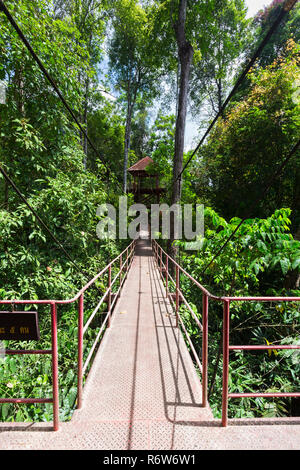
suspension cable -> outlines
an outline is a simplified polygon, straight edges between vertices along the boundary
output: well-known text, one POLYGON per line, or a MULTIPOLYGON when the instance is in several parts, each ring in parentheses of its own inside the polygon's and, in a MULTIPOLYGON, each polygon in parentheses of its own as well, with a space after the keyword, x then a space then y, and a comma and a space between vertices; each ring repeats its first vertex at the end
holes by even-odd
POLYGON ((180 178, 208 136, 218 120, 224 113, 228 105, 237 91, 239 87, 259 57, 262 51, 276 31, 284 17, 288 14, 298 1, 299 0, 286 0, 286 2, 281 6, 281 10, 278 16, 270 28, 268 32, 256 50, 254 54, 245 68, 239 77, 230 93, 217 114, 209 126, 205 133, 180 172, 177 176, 175 180, 172 184, 173 187, 180 178))
MULTIPOLYGON (((85 130, 82 126, 71 107, 70 107, 59 88, 36 53, 33 49, 29 42, 11 14, 7 7, 3 2, 3 0, 0 0, 0 11, 3 12, 23 43, 26 47, 41 71, 53 88, 66 109, 78 127, 81 133, 83 134, 93 150, 107 169, 109 174, 114 174, 109 167, 107 163, 99 153, 85 130)), ((119 183, 116 174, 115 176, 117 185, 122 189, 119 183)))
POLYGON ((80 268, 71 256, 66 250, 62 244, 56 237, 47 225, 41 218, 36 211, 30 204, 26 198, 23 195, 12 179, 9 176, 5 170, 0 165, 0 171, 5 179, 12 187, 21 200, 23 201, 35 217, 41 225, 60 248, 71 262, 78 272, 79 271, 82 275, 83 273, 80 268))
POLYGON ((267 194, 273 185, 274 182, 282 172, 293 156, 296 153, 300 146, 300 140, 294 145, 294 146, 288 155, 283 161, 281 165, 273 175, 269 183, 265 188, 262 193, 260 197, 255 200, 252 204, 247 214, 239 223, 230 236, 226 239, 224 243, 212 259, 205 267, 202 272, 203 275, 205 272, 219 256, 237 232, 242 225, 252 214, 252 210, 261 204, 264 200, 267 194))
MULTIPOLYGON (((277 18, 272 25, 264 38, 235 84, 233 88, 217 114, 209 126, 205 133, 180 172, 169 188, 169 191, 180 178, 208 136, 220 117, 223 115, 228 105, 251 69, 264 48, 278 28, 283 19, 292 9, 299 0, 286 0, 284 4, 281 6, 281 10, 277 18)), ((299 148, 300 140, 299 140, 292 149, 275 173, 261 195, 252 205, 248 213, 251 217, 251 211, 265 199, 274 182, 299 148)), ((230 236, 226 239, 224 243, 210 262, 206 266, 202 272, 203 275, 205 272, 222 252, 229 242, 231 240, 248 217, 247 214, 240 222, 230 236)))

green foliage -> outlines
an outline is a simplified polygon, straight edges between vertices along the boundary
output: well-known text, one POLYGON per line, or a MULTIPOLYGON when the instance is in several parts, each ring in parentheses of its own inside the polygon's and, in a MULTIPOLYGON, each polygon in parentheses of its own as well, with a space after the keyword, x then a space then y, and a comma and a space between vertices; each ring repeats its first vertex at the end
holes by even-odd
MULTIPOLYGON (((281 22, 278 28, 262 52, 258 60, 258 64, 264 67, 273 63, 281 52, 286 42, 292 39, 297 43, 299 43, 300 37, 300 5, 296 3, 296 4, 288 14, 281 22)), ((279 15, 284 0, 273 0, 273 2, 262 10, 254 17, 252 26, 254 31, 254 39, 253 43, 248 45, 248 48, 255 49, 265 36, 265 32, 269 29, 279 15)))
POLYGON ((175 121, 175 115, 165 116, 159 112, 158 115, 152 127, 149 140, 147 146, 147 151, 151 156, 155 163, 155 171, 158 171, 162 180, 169 184, 170 184, 172 176, 172 159, 174 151, 175 121))
MULTIPOLYGON (((227 221, 210 208, 205 208, 206 231, 200 251, 196 253, 181 251, 181 262, 187 271, 204 285, 211 293, 221 296, 299 296, 300 291, 295 287, 286 287, 287 276, 293 273, 299 275, 300 271, 300 242, 293 239, 290 230, 290 209, 277 210, 270 218, 246 220, 220 255, 203 275, 204 269, 240 222, 238 218, 227 221)), ((256 344, 260 345, 277 344, 300 344, 300 332, 299 328, 300 312, 298 303, 286 302, 269 303, 254 301, 250 302, 231 302, 230 344, 256 344)), ((230 373, 229 392, 290 392, 299 390, 299 351, 277 351, 273 350, 268 353, 234 351, 230 357, 230 373)), ((213 384, 210 402, 216 416, 220 418, 222 379, 222 361, 218 362, 217 358, 222 336, 222 306, 212 301, 209 306, 209 358, 209 378, 213 384)), ((277 400, 244 398, 240 400, 230 400, 229 413, 231 417, 280 416, 289 414, 291 405, 289 400, 277 400)), ((187 279, 182 276, 181 285, 187 298, 191 302, 201 321, 201 297, 198 289, 187 279)), ((185 323, 198 350, 201 344, 199 332, 185 307, 181 307, 185 319, 185 323)), ((178 243, 184 247, 183 242, 178 243)))
MULTIPOLYGON (((106 245, 96 237, 97 206, 118 197, 113 184, 107 185, 106 169, 94 156, 90 159, 87 172, 83 163, 85 159, 80 137, 65 110, 2 13, 0 19, 0 75, 8 84, 5 104, 0 104, 0 162, 29 202, 64 247, 79 268, 80 273, 37 221, 31 212, 1 176, 0 185, 0 299, 69 299, 118 253, 121 246, 113 241, 106 245)), ((19 2, 6 2, 24 33, 58 85, 74 112, 80 114, 84 105, 86 90, 86 79, 95 80, 95 65, 100 56, 100 44, 103 38, 103 25, 100 17, 97 24, 90 25, 92 17, 88 15, 86 26, 95 28, 99 37, 91 44, 79 17, 87 4, 83 1, 66 2, 53 16, 52 2, 23 0, 19 2)), ((45 356, 26 356, 1 357, 0 376, 0 396, 5 397, 52 397, 51 361, 45 356)), ((75 404, 77 379, 75 367, 77 328, 77 307, 58 307, 59 372, 61 420, 69 419, 75 404)), ((117 160, 123 132, 123 128, 112 106, 96 97, 93 102, 102 105, 90 115, 90 125, 94 131, 98 124, 105 132, 105 141, 99 149, 107 160, 112 156, 117 160)), ((52 405, 19 405, 3 404, 0 409, 0 419, 10 421, 52 420, 52 405)), ((51 349, 50 312, 45 306, 38 306, 41 342, 5 344, 9 348, 51 349)), ((101 309, 86 336, 84 353, 85 357, 99 330, 103 317, 101 309)), ((86 294, 85 309, 87 316, 97 302, 107 280, 86 294)))
MULTIPOLYGON (((109 167, 121 180, 122 176, 122 167, 120 163, 121 156, 124 150, 124 131, 123 116, 119 114, 116 104, 99 96, 95 97, 95 103, 97 104, 97 108, 89 113, 88 118, 88 123, 89 135, 99 153, 104 156, 105 160, 109 161, 109 167)), ((102 165, 94 151, 89 149, 88 152, 87 168, 92 171, 97 175, 101 175, 101 171, 102 165)))
MULTIPOLYGON (((214 292, 219 295, 230 295, 234 289, 235 295, 244 295, 252 293, 256 295, 261 291, 261 286, 270 286, 265 293, 271 295, 283 289, 283 280, 289 271, 299 270, 300 258, 300 241, 294 240, 290 232, 290 209, 276 210, 272 216, 266 219, 249 219, 245 221, 220 255, 211 265, 207 271, 205 279, 213 283, 214 292)), ((228 222, 210 208, 205 208, 206 231, 205 236, 201 241, 201 251, 196 255, 187 254, 184 259, 189 272, 197 278, 206 265, 210 263, 215 254, 225 241, 234 231, 241 220, 237 217, 228 222)))
MULTIPOLYGON (((299 48, 290 40, 286 54, 269 67, 254 70, 250 77, 252 86, 247 97, 239 103, 234 105, 224 118, 219 121, 206 146, 202 149, 201 160, 196 163, 200 165, 197 169, 195 161, 195 188, 198 193, 226 217, 244 217, 255 200, 259 199, 262 189, 266 187, 270 178, 283 161, 299 138, 299 109, 300 103, 297 97, 297 80, 299 80, 299 48)), ((299 160, 296 154, 286 167, 283 173, 274 183, 264 204, 255 208, 255 215, 263 217, 281 207, 291 207, 293 216, 293 227, 296 232, 299 222, 299 160)))
POLYGON ((205 102, 212 110, 214 116, 219 111, 228 93, 228 89, 232 81, 232 71, 234 62, 239 58, 245 47, 250 41, 249 24, 250 20, 246 18, 246 8, 244 0, 216 0, 209 27, 210 29, 208 37, 209 46, 202 52, 200 60, 194 66, 192 71, 191 90, 191 95, 194 105, 194 114, 199 116, 199 107, 205 102))

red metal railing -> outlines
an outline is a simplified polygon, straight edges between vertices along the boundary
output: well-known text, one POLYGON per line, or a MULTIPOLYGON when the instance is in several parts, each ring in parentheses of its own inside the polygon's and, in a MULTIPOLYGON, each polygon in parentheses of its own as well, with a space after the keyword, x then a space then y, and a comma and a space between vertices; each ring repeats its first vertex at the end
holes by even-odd
POLYGON ((56 303, 58 302, 47 300, 24 301, 12 300, 0 300, 0 304, 12 305, 27 304, 37 304, 50 305, 51 315, 51 350, 5 350, 5 354, 10 355, 21 355, 25 354, 42 355, 48 354, 52 355, 52 386, 53 394, 52 398, 0 398, 0 403, 24 403, 28 404, 37 403, 53 403, 53 429, 57 430, 59 426, 58 411, 59 402, 58 387, 58 358, 57 335, 57 312, 56 303))
POLYGON ((169 294, 169 279, 175 287, 175 309, 178 326, 178 319, 186 336, 199 369, 202 373, 202 390, 203 398, 202 407, 207 405, 208 358, 208 313, 209 299, 223 303, 223 379, 222 402, 222 426, 226 427, 228 423, 228 400, 233 398, 252 397, 300 397, 300 393, 228 393, 229 367, 229 352, 235 350, 300 350, 300 345, 282 345, 278 346, 274 345, 237 345, 239 346, 230 345, 230 303, 234 301, 241 302, 250 302, 254 301, 265 302, 300 302, 300 297, 218 297, 213 295, 169 256, 155 240, 152 240, 153 251, 161 276, 165 283, 167 296, 172 298, 169 294), (202 324, 188 303, 181 290, 180 291, 179 273, 181 273, 191 280, 202 292, 203 297, 202 302, 202 324), (196 323, 202 333, 202 365, 186 329, 179 311, 179 303, 181 299, 190 312, 196 323), (171 276, 169 272, 170 262, 175 268, 175 281, 171 276))
POLYGON ((269 398, 274 397, 300 397, 300 393, 228 393, 229 367, 229 355, 230 351, 237 350, 285 350, 283 349, 295 350, 300 349, 300 345, 282 345, 278 346, 274 345, 240 345, 238 346, 230 345, 230 303, 233 301, 241 301, 276 302, 300 302, 300 297, 222 297, 223 305, 223 380, 222 403, 222 424, 225 428, 228 423, 228 401, 230 398, 257 397, 265 397, 269 398))
POLYGON ((77 408, 82 407, 83 378, 93 354, 106 325, 110 326, 112 312, 120 291, 132 262, 134 252, 135 240, 122 252, 80 290, 73 299, 63 300, 0 300, 0 305, 50 305, 51 313, 51 350, 5 350, 5 354, 11 355, 26 354, 50 354, 52 357, 52 386, 53 396, 50 398, 0 398, 0 403, 23 403, 27 404, 38 403, 53 403, 53 428, 55 431, 59 429, 59 392, 58 369, 58 346, 57 323, 57 305, 61 305, 70 304, 78 301, 78 370, 77 393, 77 408), (84 293, 101 277, 107 273, 108 288, 107 289, 84 325, 84 293), (107 302, 107 313, 95 340, 91 348, 84 364, 83 363, 83 341, 84 335, 96 314, 104 302, 107 302), (119 270, 112 281, 112 268, 117 262, 119 270), (112 293, 112 288, 119 278, 119 286, 116 293, 112 293))
POLYGON ((208 316, 209 298, 219 300, 218 298, 212 295, 196 280, 179 265, 173 258, 169 256, 155 240, 152 240, 152 245, 153 251, 161 276, 165 283, 166 289, 166 294, 174 304, 176 316, 176 326, 180 324, 185 334, 198 367, 202 376, 202 406, 206 408, 207 404, 208 360, 208 316), (202 324, 191 307, 180 289, 180 273, 181 273, 191 280, 202 292, 202 324), (196 351, 182 319, 179 310, 180 302, 183 302, 188 309, 202 334, 202 364, 196 351), (169 282, 171 282, 175 289, 175 303, 169 291, 169 282), (175 269, 175 280, 170 273, 170 267, 172 263, 175 269))

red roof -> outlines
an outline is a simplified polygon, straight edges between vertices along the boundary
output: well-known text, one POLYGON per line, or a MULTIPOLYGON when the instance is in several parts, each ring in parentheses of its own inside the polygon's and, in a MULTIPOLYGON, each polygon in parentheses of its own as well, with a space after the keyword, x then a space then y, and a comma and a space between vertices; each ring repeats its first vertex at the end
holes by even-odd
POLYGON ((128 169, 128 172, 143 171, 144 171, 147 166, 151 163, 153 163, 153 159, 147 156, 140 160, 128 169))

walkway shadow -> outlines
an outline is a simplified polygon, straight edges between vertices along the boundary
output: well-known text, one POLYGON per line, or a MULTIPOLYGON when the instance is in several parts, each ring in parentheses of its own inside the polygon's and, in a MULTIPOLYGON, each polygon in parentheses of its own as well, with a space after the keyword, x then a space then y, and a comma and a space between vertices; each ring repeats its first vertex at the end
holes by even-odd
MULTIPOLYGON (((220 426, 219 422, 212 420, 194 421, 178 419, 177 414, 178 408, 194 408, 196 412, 200 409, 203 410, 201 398, 199 401, 200 392, 196 398, 190 380, 190 376, 186 367, 185 360, 182 354, 183 341, 181 330, 175 327, 175 317, 173 307, 166 297, 166 293, 153 257, 149 258, 149 267, 152 296, 154 321, 155 322, 157 345, 159 356, 162 388, 164 396, 164 406, 166 419, 174 425, 213 426, 220 426), (165 374, 168 367, 171 368, 175 394, 174 401, 168 400, 165 374), (169 364, 163 364, 162 350, 163 342, 165 342, 167 346, 169 364), (189 391, 189 401, 184 401, 181 396, 183 387, 185 390, 185 396, 189 391), (181 382, 179 387, 179 385, 179 369, 181 369, 181 382), (162 341, 161 334, 163 330, 164 337, 162 341), (174 343, 176 348, 176 352, 174 355, 174 343)), ((200 379, 199 377, 199 390, 201 390, 200 379)), ((170 383, 168 387, 170 390, 170 383)))
POLYGON ((138 239, 136 243, 135 251, 135 255, 138 256, 144 256, 149 257, 150 254, 151 256, 151 245, 149 240, 147 239, 138 239))
MULTIPOLYGON (((138 347, 139 333, 140 316, 141 296, 142 292, 141 287, 141 261, 139 257, 138 276, 138 308, 136 324, 135 346, 134 353, 134 362, 132 384, 131 402, 130 411, 130 420, 128 434, 128 444, 127 449, 130 450, 131 448, 133 434, 133 430, 132 426, 134 414, 135 395, 136 387, 137 358, 138 347)), ((141 257, 142 256, 149 256, 149 241, 145 240, 138 240, 135 251, 135 256, 141 257)))
POLYGON ((3 427, 0 423, 0 434, 3 432, 53 432, 53 425, 50 423, 45 424, 45 426, 41 426, 40 423, 33 422, 31 423, 17 423, 13 422, 10 426, 9 423, 3 423, 3 427))
MULTIPOLYGON (((164 310, 171 311, 175 315, 174 311, 172 306, 166 297, 166 292, 161 280, 159 272, 153 257, 149 258, 149 271, 151 274, 151 287, 152 293, 153 311, 155 319, 157 343, 159 353, 162 384, 164 399, 165 415, 167 420, 173 424, 175 429, 175 425, 207 427, 222 427, 221 420, 213 418, 210 420, 193 421, 176 419, 176 409, 179 407, 188 407, 203 408, 201 403, 195 400, 183 358, 180 350, 179 339, 179 330, 175 328, 170 317, 169 321, 165 320, 165 314, 164 310), (171 354, 171 349, 169 348, 169 357, 172 368, 174 383, 176 390, 176 399, 173 403, 167 400, 164 372, 158 329, 163 328, 165 335, 165 339, 169 345, 169 339, 167 333, 167 329, 172 330, 177 349, 177 363, 175 369, 174 362, 174 358, 171 354), (180 390, 178 386, 178 367, 180 363, 185 373, 186 383, 190 390, 191 394, 191 402, 186 403, 180 400, 180 390), (157 299, 160 319, 162 325, 158 324, 158 319, 155 314, 157 308, 154 304, 155 297, 157 299), (174 417, 171 416, 167 407, 174 406, 174 417)), ((240 418, 236 419, 228 419, 228 426, 245 426, 296 425, 300 426, 300 418, 240 418)), ((200 384, 200 376, 199 378, 199 386, 200 384)))

